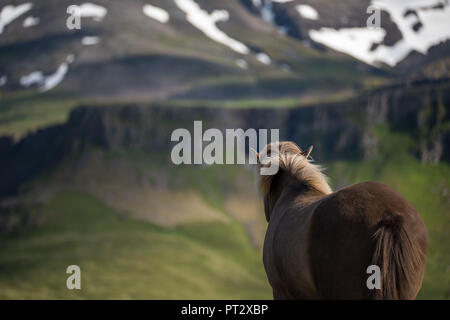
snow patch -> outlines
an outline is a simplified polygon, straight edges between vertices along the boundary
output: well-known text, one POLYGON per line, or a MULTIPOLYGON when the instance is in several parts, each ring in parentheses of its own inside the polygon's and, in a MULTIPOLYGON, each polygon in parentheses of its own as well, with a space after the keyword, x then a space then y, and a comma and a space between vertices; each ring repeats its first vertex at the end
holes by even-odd
POLYGON ((88 46, 98 44, 100 40, 99 37, 95 36, 84 36, 81 41, 82 45, 88 46))
POLYGON ((105 17, 107 13, 107 9, 104 7, 95 4, 89 3, 83 3, 83 4, 79 6, 80 14, 81 17, 88 17, 92 18, 96 21, 102 21, 104 17, 105 17))
POLYGON ((261 52, 262 53, 257 53, 256 56, 255 56, 258 61, 266 65, 268 65, 272 62, 271 61, 270 57, 266 54, 261 52))
POLYGON ((66 61, 69 65, 70 64, 74 62, 74 56, 73 54, 69 54, 71 55, 67 56, 66 61))
POLYGON ((44 92, 52 89, 62 82, 68 70, 68 65, 74 61, 74 55, 69 55, 66 59, 66 61, 61 64, 58 68, 55 73, 46 76, 40 71, 35 71, 31 73, 20 78, 20 84, 25 87, 29 87, 33 85, 37 85, 39 87, 39 91, 44 92))
POLYGON ((42 92, 50 90, 57 86, 60 82, 61 83, 65 76, 68 70, 68 64, 64 63, 59 66, 59 67, 55 73, 46 77, 45 77, 43 86, 40 89, 42 92))
POLYGON ((267 22, 273 24, 275 24, 275 14, 274 14, 272 1, 269 0, 264 2, 264 5, 260 5, 260 10, 262 19, 267 22))
POLYGON ((273 2, 275 1, 269 0, 262 1, 260 0, 252 0, 252 2, 253 6, 259 10, 262 19, 267 22, 273 24, 275 24, 275 14, 273 10, 273 2))
POLYGON ((147 16, 156 20, 162 23, 167 23, 169 20, 169 13, 165 10, 161 8, 147 4, 143 6, 143 13, 147 16))
POLYGON ((4 86, 7 82, 7 77, 8 76, 4 75, 0 77, 0 87, 4 86))
POLYGON ((388 12, 392 20, 396 24, 403 36, 404 45, 409 47, 410 51, 414 50, 424 54, 428 53, 429 48, 440 43, 450 39, 450 5, 448 1, 444 2, 437 0, 432 1, 416 0, 400 1, 402 0, 374 0, 372 5, 388 12), (416 23, 421 23, 421 28, 416 31, 412 28, 416 23), (416 14, 404 15, 408 10, 413 10, 416 14), (435 7, 440 4, 444 6, 442 9, 435 7))
POLYGON ((26 28, 34 26, 38 24, 39 24, 40 20, 38 17, 28 16, 23 22, 23 27, 26 28))
POLYGON ((393 67, 403 60, 414 50, 425 55, 431 47, 437 45, 450 39, 450 3, 437 0, 411 0, 407 1, 399 0, 372 0, 372 6, 388 12, 392 20, 398 26, 403 38, 391 46, 381 44, 387 32, 383 29, 351 28, 345 28, 337 30, 323 27, 319 30, 310 30, 309 34, 312 40, 323 44, 335 50, 343 52, 371 65, 377 65, 378 61, 393 67), (371 51, 373 44, 378 44, 375 49, 371 51))
POLYGON ((246 61, 243 59, 237 59, 236 62, 237 66, 242 69, 246 69, 248 68, 248 64, 247 61, 246 61))
POLYGON ((0 34, 2 34, 4 30, 5 27, 20 16, 27 12, 28 11, 33 7, 33 3, 25 3, 17 6, 11 5, 7 5, 1 10, 0 15, 0 34))
POLYGON ((303 18, 313 20, 317 20, 319 17, 318 12, 312 7, 311 6, 302 4, 303 5, 297 5, 296 8, 299 13, 303 18))
POLYGON ((31 73, 20 78, 20 84, 25 87, 29 87, 35 84, 39 84, 43 82, 44 81, 44 77, 42 72, 40 71, 35 71, 31 73))
POLYGON ((210 14, 206 11, 200 8, 196 2, 192 0, 175 0, 176 5, 184 12, 186 13, 186 18, 188 22, 201 31, 207 36, 213 40, 224 45, 241 54, 249 54, 249 48, 244 44, 230 37, 216 26, 216 23, 220 21, 227 21, 229 17, 228 11, 224 10, 215 10, 210 14))
POLYGON ((410 46, 404 40, 400 40, 392 46, 379 45, 373 52, 374 61, 379 61, 383 62, 392 67, 407 57, 411 51, 410 46))
POLYGON ((289 26, 285 25, 278 24, 276 20, 276 13, 274 9, 274 3, 284 3, 292 1, 290 0, 252 0, 252 3, 254 7, 258 10, 260 15, 263 20, 273 25, 283 34, 288 34, 289 28, 289 26))
POLYGON ((352 28, 345 28, 337 30, 329 28, 322 28, 319 30, 309 30, 309 36, 316 42, 321 43, 338 51, 346 53, 366 63, 373 65, 375 61, 374 55, 370 50, 373 43, 379 43, 384 39, 386 32, 382 29, 352 28))

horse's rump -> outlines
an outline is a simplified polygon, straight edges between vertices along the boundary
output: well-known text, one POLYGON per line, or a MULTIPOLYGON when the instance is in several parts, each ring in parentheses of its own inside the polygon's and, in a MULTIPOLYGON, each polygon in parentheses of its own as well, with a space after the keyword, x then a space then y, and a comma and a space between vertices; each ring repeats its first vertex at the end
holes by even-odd
POLYGON ((380 183, 365 182, 340 190, 326 197, 315 210, 311 224, 309 248, 312 269, 319 297, 327 299, 409 299, 415 297, 420 287, 424 271, 428 237, 425 226, 416 211, 408 202, 392 189, 380 183), (381 268, 381 290, 367 288, 366 281, 369 276, 366 272, 367 267, 375 264, 381 268))

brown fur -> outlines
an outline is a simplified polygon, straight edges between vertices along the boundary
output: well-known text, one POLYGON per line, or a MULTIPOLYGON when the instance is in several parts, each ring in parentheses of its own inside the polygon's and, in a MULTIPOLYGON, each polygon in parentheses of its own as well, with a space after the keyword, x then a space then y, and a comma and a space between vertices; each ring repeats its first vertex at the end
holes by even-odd
POLYGON ((280 169, 275 176, 261 176, 260 185, 263 196, 266 218, 269 223, 264 244, 264 264, 269 281, 272 286, 275 299, 414 299, 421 287, 428 248, 428 235, 424 224, 417 212, 406 200, 388 186, 373 182, 366 182, 350 186, 333 193, 328 185, 320 167, 313 164, 308 160, 309 154, 305 153, 296 145, 290 142, 267 145, 264 151, 270 157, 278 157, 280 169), (381 270, 381 289, 368 290, 366 280, 370 275, 366 273, 367 266, 377 264, 381 270))

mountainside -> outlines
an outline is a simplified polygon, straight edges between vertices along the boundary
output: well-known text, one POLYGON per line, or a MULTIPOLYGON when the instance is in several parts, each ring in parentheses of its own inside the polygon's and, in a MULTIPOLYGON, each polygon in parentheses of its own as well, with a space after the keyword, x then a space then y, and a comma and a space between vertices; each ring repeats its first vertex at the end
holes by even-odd
MULTIPOLYGON (((258 14, 266 21, 271 23, 281 29, 286 34, 312 46, 346 54, 366 63, 379 67, 390 67, 398 75, 409 77, 411 74, 422 77, 426 74, 419 71, 423 68, 430 68, 438 61, 448 61, 450 46, 448 42, 450 35, 449 27, 450 9, 448 1, 432 0, 427 1, 419 0, 404 1, 400 0, 350 0, 334 2, 323 0, 288 1, 282 0, 261 1, 243 0, 242 2, 254 13, 258 14), (373 28, 378 21, 379 25, 373 28)), ((443 70, 435 65, 435 70, 440 72, 440 76, 448 75, 448 67, 443 70)))
POLYGON ((80 29, 68 29, 65 23, 73 23, 67 11, 72 1, 6 1, 1 5, 0 62, 0 75, 3 94, 7 96, 15 92, 29 89, 39 92, 53 90, 73 95, 107 100, 190 99, 236 99, 313 96, 317 98, 376 86, 399 76, 448 76, 448 27, 450 12, 448 3, 436 0, 424 8, 420 1, 414 1, 407 5, 394 1, 371 1, 381 10, 381 28, 376 30, 363 29, 369 16, 365 11, 372 2, 348 0, 333 4, 328 1, 237 1, 153 0, 149 2, 138 0, 124 2, 100 0, 93 2, 80 3, 80 29), (407 28, 413 21, 412 15, 422 27, 412 31, 407 28), (398 65, 384 59, 386 55, 397 57, 398 65), (442 31, 438 37, 430 38, 438 29, 442 31), (346 49, 359 51, 360 55, 355 55, 346 49))
MULTIPOLYGON (((378 135, 378 129, 384 128, 408 135, 416 142, 404 151, 424 163, 436 164, 441 161, 448 162, 450 158, 450 124, 449 111, 450 93, 448 81, 412 83, 408 86, 395 86, 372 92, 341 104, 331 104, 306 107, 281 109, 233 109, 204 107, 192 108, 151 105, 137 105, 89 107, 81 107, 74 110, 66 123, 37 131, 17 142, 9 137, 0 138, 0 173, 3 178, 0 183, 0 196, 7 197, 21 194, 20 190, 27 190, 29 182, 44 174, 50 174, 69 159, 78 159, 65 169, 81 176, 80 181, 69 174, 58 178, 59 184, 42 186, 44 194, 70 184, 78 185, 78 189, 86 188, 84 179, 91 174, 98 175, 96 184, 92 185, 92 190, 104 199, 116 199, 105 192, 98 194, 99 184, 106 186, 118 185, 117 193, 124 190, 131 195, 141 192, 153 194, 157 191, 145 184, 141 186, 139 170, 133 169, 135 164, 129 165, 128 153, 140 155, 154 165, 146 171, 153 172, 157 167, 160 173, 156 177, 150 174, 152 180, 160 181, 164 187, 168 187, 172 175, 174 181, 184 181, 181 177, 175 178, 191 166, 177 168, 170 160, 171 134, 177 128, 193 128, 194 120, 203 120, 203 130, 209 128, 280 129, 280 139, 297 141, 302 145, 316 144, 315 157, 321 161, 372 159, 383 155, 384 146, 378 135), (110 177, 104 170, 125 173, 116 181, 109 181, 110 177), (108 165, 109 157, 102 152, 122 155, 108 165), (97 149, 102 151, 98 153, 91 151, 97 149), (82 168, 88 164, 87 171, 82 168)), ((126 207, 142 201, 133 196, 129 201, 119 200, 116 204, 126 207)), ((236 189, 233 181, 230 190, 236 189)), ((151 202, 148 196, 141 196, 151 202)), ((180 194, 181 198, 190 196, 180 194)))
POLYGON ((203 128, 280 128, 281 139, 293 139, 302 146, 315 145, 313 156, 316 161, 327 166, 333 189, 365 180, 385 182, 400 192, 418 209, 430 233, 430 250, 421 298, 449 298, 444 280, 447 276, 448 260, 449 175, 449 82, 413 83, 408 86, 396 86, 371 93, 346 103, 284 109, 263 109, 192 108, 134 104, 113 106, 81 107, 74 110, 66 123, 37 131, 19 141, 3 138, 0 142, 1 197, 0 214, 1 253, 0 267, 8 272, 0 274, 1 296, 7 298, 108 298, 232 298, 267 298, 270 294, 262 268, 260 252, 266 224, 261 201, 256 192, 253 167, 234 165, 173 165, 170 159, 172 130, 180 127, 192 130, 194 120, 203 119, 203 128), (75 261, 79 263, 87 276, 88 287, 77 294, 71 294, 62 285, 62 276, 53 272, 75 261))
POLYGON ((75 152, 82 152, 91 146, 115 150, 140 150, 145 153, 157 152, 165 156, 163 160, 170 164, 170 134, 177 128, 192 128, 195 120, 202 119, 204 130, 210 127, 221 128, 267 128, 280 128, 280 139, 291 139, 305 145, 312 144, 320 146, 314 153, 322 160, 349 159, 369 159, 377 155, 383 147, 377 139, 374 132, 376 126, 388 126, 392 129, 407 132, 417 141, 409 152, 416 155, 423 163, 437 163, 442 160, 450 160, 449 108, 450 98, 450 81, 414 82, 406 86, 395 86, 372 92, 344 103, 330 104, 296 108, 272 109, 234 109, 205 107, 191 108, 180 107, 139 105, 83 107, 74 110, 65 124, 40 130, 16 142, 11 138, 5 137, 0 140, 0 169, 4 178, 0 186, 0 195, 16 191, 20 184, 40 171, 55 165, 62 159, 75 152))
MULTIPOLYGON (((66 26, 66 9, 72 1, 47 1, 32 2, 28 11, 6 26, 4 33, 0 35, 0 75, 7 75, 7 80, 3 87, 6 92, 22 90, 28 87, 44 90, 52 89, 56 81, 58 90, 76 95, 107 99, 138 100, 147 99, 209 97, 215 98, 293 95, 297 96, 308 88, 307 82, 313 81, 318 90, 330 91, 331 80, 325 80, 316 66, 327 62, 332 69, 343 70, 357 80, 378 77, 370 72, 357 70, 350 59, 334 59, 310 49, 297 41, 284 36, 273 27, 251 13, 238 1, 203 1, 195 2, 191 0, 167 1, 152 1, 151 5, 156 6, 168 15, 168 21, 154 19, 151 10, 144 11, 147 1, 96 1, 95 6, 101 16, 87 15, 81 19, 81 30, 68 30, 66 26), (28 16, 39 17, 39 24, 26 28, 20 23, 28 16)), ((361 81, 339 85, 347 89, 361 81)), ((337 76, 332 76, 335 85, 340 84, 337 76)), ((17 6, 23 2, 11 2, 17 6)))

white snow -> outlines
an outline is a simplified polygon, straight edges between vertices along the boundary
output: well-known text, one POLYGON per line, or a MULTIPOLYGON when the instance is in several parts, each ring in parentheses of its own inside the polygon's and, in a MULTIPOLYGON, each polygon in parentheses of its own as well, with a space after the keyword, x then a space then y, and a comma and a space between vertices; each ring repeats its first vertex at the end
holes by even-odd
POLYGON ((147 16, 156 20, 162 23, 167 23, 169 20, 169 13, 165 10, 161 8, 148 4, 147 4, 143 6, 143 13, 147 16))
POLYGON ((20 78, 20 84, 25 87, 29 87, 35 84, 39 84, 43 82, 44 81, 44 77, 42 72, 40 71, 35 71, 31 73, 20 78))
POLYGON ((248 68, 248 64, 247 61, 246 61, 243 59, 237 59, 236 62, 237 66, 241 68, 242 69, 246 69, 248 68))
POLYGON ((408 44, 404 40, 400 40, 392 46, 379 45, 373 53, 374 61, 379 61, 383 62, 392 67, 407 57, 411 51, 411 49, 408 44))
POLYGON ((44 83, 40 89, 40 91, 47 91, 55 87, 60 83, 61 83, 65 76, 68 70, 68 63, 65 62, 60 65, 55 73, 46 77, 45 78, 44 83))
POLYGON ((264 5, 259 5, 262 19, 267 22, 273 24, 275 23, 275 14, 273 10, 273 6, 271 0, 264 2, 264 5))
POLYGON ((312 7, 308 5, 303 4, 301 5, 297 5, 296 8, 299 13, 303 18, 313 20, 317 20, 319 17, 318 12, 312 7))
POLYGON ((440 43, 450 39, 450 5, 448 1, 444 4, 444 9, 433 9, 432 7, 443 2, 439 0, 410 0, 406 1, 398 0, 374 0, 372 5, 388 12, 391 18, 396 24, 403 36, 404 46, 410 47, 410 51, 414 50, 423 54, 427 53, 429 48, 440 43), (417 16, 410 15, 406 17, 402 16, 409 9, 417 11, 417 16), (413 30, 412 26, 418 22, 422 22, 422 28, 417 32, 413 30))
POLYGON ((80 14, 81 17, 90 17, 94 19, 96 21, 101 21, 105 17, 107 13, 107 9, 101 6, 91 3, 83 3, 83 4, 79 6, 80 14))
POLYGON ((20 16, 27 12, 28 11, 33 7, 33 3, 26 3, 16 6, 11 5, 7 5, 1 10, 0 15, 0 34, 2 34, 4 30, 5 27, 20 16))
POLYGON ((278 1, 267 0, 263 1, 259 0, 252 0, 253 6, 259 10, 261 15, 261 18, 265 21, 272 24, 275 24, 275 14, 273 10, 273 2, 277 2, 278 1))
POLYGON ((263 1, 259 0, 252 0, 252 3, 255 8, 258 9, 262 19, 267 22, 273 25, 283 34, 287 34, 289 29, 288 26, 284 25, 280 25, 275 21, 276 15, 274 8, 273 3, 284 3, 292 1, 293 0, 267 0, 263 1))
POLYGON ((38 17, 28 16, 23 22, 23 27, 26 28, 34 26, 38 24, 39 24, 40 19, 38 17))
POLYGON ((450 6, 448 2, 443 2, 439 0, 411 0, 407 1, 399 0, 372 0, 372 6, 388 12, 392 20, 398 26, 403 38, 393 45, 389 46, 381 44, 384 38, 386 33, 384 29, 353 28, 345 28, 337 30, 328 28, 322 28, 319 30, 309 30, 309 36, 315 41, 337 50, 353 56, 358 59, 366 63, 377 66, 377 62, 383 62, 390 66, 394 66, 404 59, 414 50, 425 55, 431 47, 437 45, 450 39, 450 6), (419 22, 423 25, 418 31, 414 31, 413 26, 419 22), (404 15, 408 10, 412 10, 416 12, 417 16, 412 14, 405 17, 404 15), (434 7, 440 3, 445 4, 443 9, 434 7), (379 44, 375 50, 370 50, 373 44, 379 44))
POLYGON ((267 54, 261 52, 256 54, 256 59, 260 62, 267 65, 271 63, 271 59, 270 58, 267 54))
POLYGON ((370 51, 372 44, 380 42, 385 38, 385 30, 381 29, 353 28, 345 28, 337 30, 329 28, 322 28, 318 31, 312 30, 309 31, 310 38, 317 42, 321 43, 338 51, 344 52, 360 60, 372 65, 375 61, 373 55, 370 51))
POLYGON ((43 92, 50 90, 54 88, 61 83, 67 73, 69 64, 73 62, 74 58, 74 55, 69 55, 66 59, 66 61, 61 64, 58 68, 55 73, 46 76, 40 71, 35 71, 31 73, 20 78, 20 84, 25 87, 29 87, 33 85, 37 85, 39 87, 39 91, 43 92))
POLYGON ((249 48, 244 44, 230 37, 216 26, 216 23, 220 21, 227 21, 229 17, 228 11, 224 10, 215 10, 210 14, 206 11, 200 8, 196 2, 192 0, 175 0, 176 5, 186 14, 187 21, 191 23, 195 27, 203 32, 207 36, 213 40, 222 44, 241 54, 249 54, 249 48))
POLYGON ((0 87, 4 86, 7 82, 7 77, 8 76, 4 75, 0 77, 0 87))
POLYGON ((68 64, 72 64, 70 63, 74 62, 74 56, 73 54, 69 54, 71 55, 67 56, 66 61, 68 64))
POLYGON ((99 37, 95 36, 84 36, 81 41, 82 45, 88 46, 98 44, 100 40, 99 37))

